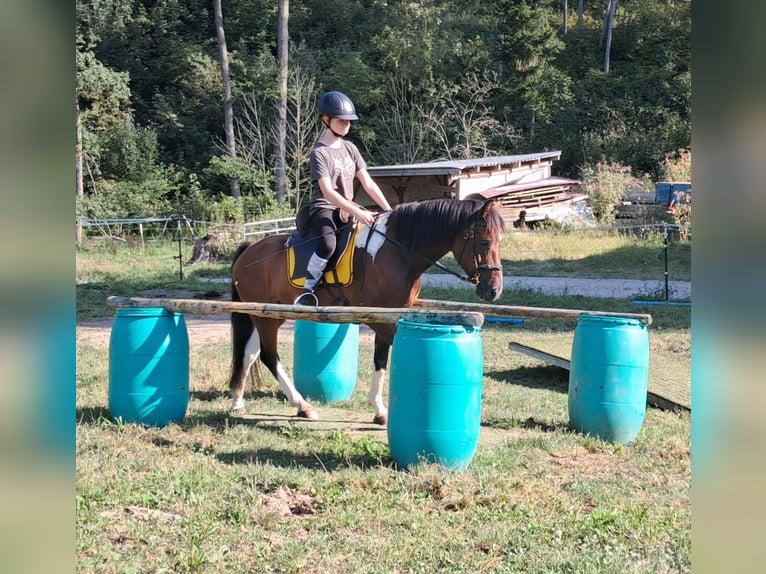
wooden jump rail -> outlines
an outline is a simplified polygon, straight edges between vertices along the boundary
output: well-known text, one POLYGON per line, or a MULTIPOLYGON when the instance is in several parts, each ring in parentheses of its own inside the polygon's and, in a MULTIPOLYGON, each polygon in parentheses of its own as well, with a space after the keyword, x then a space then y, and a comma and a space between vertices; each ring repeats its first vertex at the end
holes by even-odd
POLYGON ((169 311, 203 315, 229 313, 233 312, 271 318, 298 320, 307 320, 326 323, 395 323, 400 319, 424 323, 471 326, 479 327, 484 323, 484 317, 481 312, 461 309, 451 310, 341 306, 324 306, 314 307, 248 302, 237 302, 160 298, 149 298, 110 296, 106 302, 108 308, 142 308, 159 307, 169 311))
POLYGON ((435 310, 455 310, 479 312, 487 316, 508 317, 576 320, 582 315, 590 315, 614 317, 637 320, 646 325, 651 325, 652 318, 651 314, 603 312, 569 309, 530 307, 457 302, 423 299, 419 299, 414 302, 413 308, 423 308, 435 310))

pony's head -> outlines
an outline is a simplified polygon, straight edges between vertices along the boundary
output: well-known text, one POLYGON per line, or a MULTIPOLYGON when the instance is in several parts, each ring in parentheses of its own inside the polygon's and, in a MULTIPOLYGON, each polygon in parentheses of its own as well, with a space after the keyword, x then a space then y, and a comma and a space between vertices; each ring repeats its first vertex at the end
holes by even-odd
POLYGON ((491 302, 495 301, 500 297, 503 287, 503 273, 501 259, 500 247, 505 229, 504 221, 493 200, 478 200, 468 199, 463 201, 474 205, 473 214, 470 220, 470 224, 462 230, 453 248, 453 253, 456 259, 476 286, 476 294, 479 298, 491 302))

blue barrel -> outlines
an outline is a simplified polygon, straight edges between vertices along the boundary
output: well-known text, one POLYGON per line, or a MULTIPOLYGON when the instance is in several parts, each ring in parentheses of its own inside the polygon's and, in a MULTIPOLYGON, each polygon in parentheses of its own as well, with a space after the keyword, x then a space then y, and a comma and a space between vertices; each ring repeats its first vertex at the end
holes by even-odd
POLYGON ((580 315, 574 335, 568 392, 568 408, 571 427, 575 430, 610 442, 631 443, 642 427, 645 414, 648 388, 649 356, 649 340, 647 327, 638 320, 606 316, 580 315))
POLYGON ((425 324, 401 319, 398 323, 393 345, 390 376, 389 400, 388 441, 392 456, 399 468, 409 468, 423 462, 436 463, 452 470, 464 471, 473 459, 478 443, 481 421, 481 401, 483 374, 483 350, 479 327, 425 324))
POLYGON ((181 313, 173 313, 161 308, 140 308, 134 309, 120 308, 117 312, 111 333, 109 351, 109 407, 111 416, 127 423, 139 423, 149 426, 161 427, 173 422, 180 422, 185 416, 189 398, 189 343, 185 320, 181 313))
POLYGON ((671 191, 672 182, 655 182, 655 201, 660 204, 665 205, 669 205, 672 198, 671 191))
POLYGON ((322 402, 330 402, 346 400, 351 396, 357 382, 359 339, 359 325, 352 323, 337 324, 299 320, 295 322, 294 339, 293 374, 296 389, 306 398, 322 402))

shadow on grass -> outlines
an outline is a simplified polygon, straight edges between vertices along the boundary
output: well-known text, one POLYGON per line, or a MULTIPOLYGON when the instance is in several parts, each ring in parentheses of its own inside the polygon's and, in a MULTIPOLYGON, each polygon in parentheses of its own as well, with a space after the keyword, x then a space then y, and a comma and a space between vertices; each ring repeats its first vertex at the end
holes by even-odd
POLYGON ((523 367, 507 370, 487 372, 485 375, 502 382, 534 389, 539 389, 550 390, 563 393, 568 393, 569 373, 567 370, 556 366, 548 365, 547 366, 531 367, 523 367))
POLYGON ((85 407, 76 409, 76 419, 77 423, 87 424, 102 423, 105 421, 113 422, 109 409, 106 407, 85 407))
POLYGON ((342 454, 326 449, 313 452, 309 454, 299 453, 294 450, 288 449, 263 448, 256 450, 245 450, 216 454, 216 458, 223 463, 232 465, 241 464, 247 465, 260 464, 284 468, 293 468, 298 467, 329 472, 352 467, 369 468, 379 466, 393 466, 394 463, 390 456, 385 456, 374 454, 342 454))

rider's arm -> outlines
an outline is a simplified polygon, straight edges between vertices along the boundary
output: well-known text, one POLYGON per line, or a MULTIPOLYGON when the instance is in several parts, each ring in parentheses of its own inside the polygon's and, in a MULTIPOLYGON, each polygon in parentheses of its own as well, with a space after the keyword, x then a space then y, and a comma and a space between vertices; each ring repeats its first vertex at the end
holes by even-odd
POLYGON ((390 205, 384 195, 382 191, 377 184, 371 177, 366 169, 360 169, 356 174, 362 186, 370 198, 374 200, 377 205, 384 211, 390 211, 391 209, 390 205))
POLYGON ((351 214, 358 220, 365 224, 370 225, 375 221, 371 213, 362 207, 347 199, 341 194, 336 191, 332 186, 330 177, 322 177, 318 179, 319 187, 324 197, 334 205, 343 211, 351 214))

